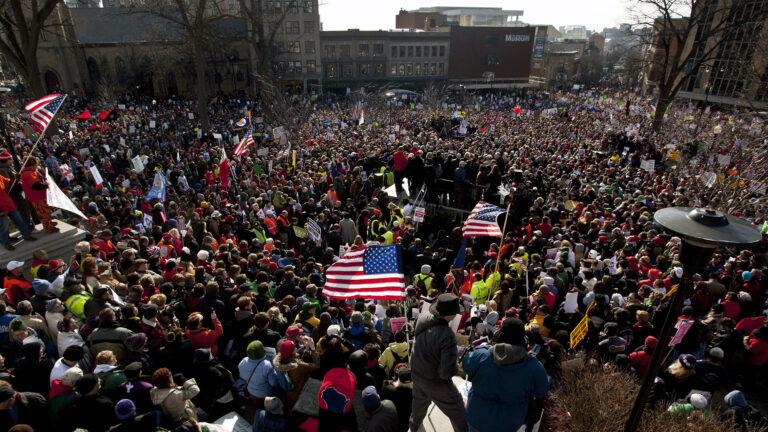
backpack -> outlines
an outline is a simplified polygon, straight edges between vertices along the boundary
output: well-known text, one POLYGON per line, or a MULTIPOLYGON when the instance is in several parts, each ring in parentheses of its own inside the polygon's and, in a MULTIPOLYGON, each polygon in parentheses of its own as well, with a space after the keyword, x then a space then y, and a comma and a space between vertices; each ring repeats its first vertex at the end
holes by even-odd
POLYGON ((391 369, 390 367, 389 378, 390 379, 394 379, 395 371, 395 366, 401 363, 408 363, 408 357, 407 352, 404 358, 399 356, 399 355, 392 350, 390 350, 390 352, 395 360, 391 369))

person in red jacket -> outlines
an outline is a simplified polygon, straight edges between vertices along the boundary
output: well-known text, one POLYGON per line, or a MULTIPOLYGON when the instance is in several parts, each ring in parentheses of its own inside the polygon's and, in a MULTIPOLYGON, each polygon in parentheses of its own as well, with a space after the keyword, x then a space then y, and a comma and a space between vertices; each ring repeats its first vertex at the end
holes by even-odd
POLYGON ((645 340, 644 347, 641 349, 631 353, 629 357, 630 365, 635 368, 638 378, 643 378, 647 373, 653 353, 657 346, 658 342, 657 338, 648 335, 645 340))
POLYGON ((42 223, 46 233, 54 233, 60 231, 56 227, 51 217, 51 210, 46 201, 48 185, 44 180, 42 175, 37 171, 38 161, 36 157, 30 156, 26 165, 21 171, 21 182, 23 190, 27 199, 31 204, 42 223))
POLYGON ((187 321, 186 335, 193 349, 205 348, 210 349, 212 356, 216 358, 218 349, 217 343, 217 339, 223 335, 223 326, 212 309, 210 317, 213 324, 213 330, 203 327, 202 322, 203 316, 198 312, 191 314, 187 321))
POLYGON ((31 241, 37 240, 31 234, 29 227, 25 222, 8 192, 12 183, 11 179, 0 176, 0 244, 8 250, 13 250, 16 248, 10 243, 9 228, 9 221, 12 221, 17 227, 21 234, 23 239, 31 241))

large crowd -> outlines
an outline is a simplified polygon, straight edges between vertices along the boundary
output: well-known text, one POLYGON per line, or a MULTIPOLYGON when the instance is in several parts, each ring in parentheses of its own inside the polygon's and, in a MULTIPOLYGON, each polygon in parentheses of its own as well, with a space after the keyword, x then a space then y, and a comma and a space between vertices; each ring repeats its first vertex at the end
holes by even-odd
MULTIPOLYGON (((374 95, 287 97, 283 125, 268 125, 258 100, 219 97, 209 108, 211 131, 202 131, 193 101, 125 96, 108 103, 71 95, 57 115, 56 129, 30 154, 35 139, 23 115, 6 114, 12 147, 0 152, 0 244, 9 249, 59 231, 56 220, 76 225, 87 234, 68 257, 49 256, 45 249, 4 262, 0 311, 0 431, 87 431, 223 430, 214 420, 235 410, 260 431, 417 430, 433 402, 459 431, 519 430, 541 419, 544 430, 566 430, 568 417, 550 393, 563 383, 563 368, 574 362, 599 365, 644 379, 655 350, 672 295, 684 272, 678 256, 682 241, 653 222, 654 211, 671 206, 711 206, 745 219, 765 232, 765 129, 760 117, 674 103, 661 133, 650 129, 655 106, 638 95, 611 89, 580 93, 459 94, 435 104, 419 98, 386 100, 374 95), (325 271, 347 253, 373 244, 398 245, 406 281, 403 301, 324 297, 325 271), (468 238, 463 279, 459 287, 451 270, 462 243, 462 224, 478 200, 509 209, 497 219, 504 236, 468 238), (86 218, 47 206, 47 172, 86 218), (246 131, 232 129, 249 111, 255 143, 239 158, 232 151, 246 131), (571 347, 571 333, 587 312, 588 331, 576 347, 571 347), (103 119, 77 120, 84 110, 112 112, 103 119), (163 195, 146 200, 159 175, 165 179, 163 195), (316 414, 307 414, 307 383, 312 383, 316 414), (353 97, 361 98, 364 120, 357 119, 353 97), (310 235, 309 220, 321 228, 319 240, 310 235), (471 383, 454 386, 456 375, 471 383), (423 222, 414 212, 426 209, 423 222)), ((719 248, 705 268, 695 270, 694 285, 678 319, 689 329, 669 351, 648 405, 689 417, 720 416, 734 420, 741 430, 767 422, 746 400, 765 388, 768 351, 766 246, 760 244, 745 250, 719 248)))

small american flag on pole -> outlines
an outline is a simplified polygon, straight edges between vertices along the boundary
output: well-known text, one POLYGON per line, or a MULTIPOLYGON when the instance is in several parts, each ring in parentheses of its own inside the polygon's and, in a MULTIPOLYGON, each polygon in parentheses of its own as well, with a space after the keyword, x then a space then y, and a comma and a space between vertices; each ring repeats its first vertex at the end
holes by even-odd
POLYGON ((255 143, 252 137, 252 127, 247 130, 247 131, 244 137, 237 146, 234 151, 235 157, 239 158, 247 152, 248 147, 255 144, 255 143))
POLYGON ((327 269, 326 274, 326 282, 323 293, 326 297, 340 299, 361 298, 383 300, 404 300, 405 283, 398 246, 394 245, 381 246, 373 245, 363 247, 350 251, 327 269))
POLYGON ((30 121, 33 125, 33 129, 42 134, 51 122, 67 95, 55 94, 51 94, 29 103, 25 107, 26 110, 30 112, 30 121))
POLYGON ((497 222, 497 217, 506 212, 503 208, 487 203, 480 201, 474 208, 465 222, 462 228, 464 238, 471 237, 503 237, 497 222))

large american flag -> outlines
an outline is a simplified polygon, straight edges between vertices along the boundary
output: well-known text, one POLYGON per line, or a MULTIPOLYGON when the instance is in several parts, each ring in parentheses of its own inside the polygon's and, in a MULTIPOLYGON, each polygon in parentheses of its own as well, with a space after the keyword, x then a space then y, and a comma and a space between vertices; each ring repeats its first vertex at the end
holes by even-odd
POLYGON ((51 94, 29 103, 25 107, 26 110, 30 112, 30 121, 33 125, 33 129, 40 133, 44 131, 52 120, 66 97, 66 95, 56 94, 51 94))
POLYGON ((502 237, 502 233, 497 222, 497 217, 506 211, 503 208, 487 203, 480 201, 474 208, 465 222, 462 228, 464 238, 471 237, 502 237))
POLYGON ((384 300, 404 300, 405 284, 398 245, 389 245, 385 246, 371 245, 352 250, 327 269, 326 274, 326 282, 323 293, 326 297, 340 299, 360 298, 384 300))
POLYGON ((234 151, 235 157, 239 158, 247 152, 248 147, 255 143, 252 137, 252 127, 247 130, 247 131, 244 137, 237 146, 234 151))

